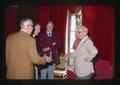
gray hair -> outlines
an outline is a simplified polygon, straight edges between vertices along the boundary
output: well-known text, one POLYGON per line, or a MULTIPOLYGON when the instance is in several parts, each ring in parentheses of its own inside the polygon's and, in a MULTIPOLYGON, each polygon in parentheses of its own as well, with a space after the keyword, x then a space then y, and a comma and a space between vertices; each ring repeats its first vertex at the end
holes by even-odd
POLYGON ((25 22, 29 20, 33 21, 31 20, 33 19, 28 18, 24 18, 20 20, 20 26, 25 22))

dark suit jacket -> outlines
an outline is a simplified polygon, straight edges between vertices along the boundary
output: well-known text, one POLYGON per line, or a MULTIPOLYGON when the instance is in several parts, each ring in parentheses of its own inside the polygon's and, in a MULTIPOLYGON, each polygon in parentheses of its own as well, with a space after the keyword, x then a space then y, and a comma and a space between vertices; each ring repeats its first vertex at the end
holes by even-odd
POLYGON ((59 63, 58 50, 59 48, 60 50, 61 44, 60 40, 57 34, 54 33, 53 32, 51 37, 48 37, 47 32, 44 32, 40 34, 40 37, 39 42, 40 48, 41 50, 40 51, 41 55, 47 54, 45 55, 50 56, 50 51, 45 51, 47 52, 42 51, 44 49, 42 48, 50 47, 52 52, 52 56, 53 62, 54 64, 58 64, 59 63), (56 42, 56 45, 54 46, 52 46, 53 41, 54 42, 56 42))

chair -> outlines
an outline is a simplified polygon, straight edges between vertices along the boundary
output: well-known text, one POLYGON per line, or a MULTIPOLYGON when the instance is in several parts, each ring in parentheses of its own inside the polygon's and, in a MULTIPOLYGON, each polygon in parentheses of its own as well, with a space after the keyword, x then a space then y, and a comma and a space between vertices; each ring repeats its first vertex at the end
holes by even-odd
POLYGON ((94 79, 112 79, 113 77, 113 67, 111 65, 110 61, 105 60, 101 59, 100 59, 95 63, 95 67, 96 75, 94 79))
POLYGON ((55 70, 54 71, 54 76, 58 77, 62 77, 60 78, 64 79, 66 78, 66 61, 65 57, 60 57, 60 64, 57 65, 55 70))

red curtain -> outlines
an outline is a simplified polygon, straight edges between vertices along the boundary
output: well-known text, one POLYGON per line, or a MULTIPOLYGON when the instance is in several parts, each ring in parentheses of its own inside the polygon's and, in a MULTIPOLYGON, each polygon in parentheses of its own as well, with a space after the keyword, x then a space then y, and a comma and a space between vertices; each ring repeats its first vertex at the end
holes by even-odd
MULTIPOLYGON (((83 25, 86 25, 88 28, 90 32, 90 36, 92 39, 94 43, 98 49, 99 53, 101 58, 104 59, 111 61, 113 65, 114 57, 114 10, 112 6, 82 6, 83 20, 83 25)), ((60 5, 54 6, 45 5, 43 6, 30 6, 22 5, 18 8, 20 9, 14 7, 10 7, 6 8, 5 28, 6 28, 5 32, 6 36, 13 32, 14 32, 17 30, 16 27, 16 22, 18 22, 18 18, 20 18, 26 16, 30 17, 34 19, 40 23, 42 30, 46 30, 45 27, 47 23, 48 19, 52 19, 54 21, 54 25, 55 25, 54 31, 58 33, 62 42, 62 47, 61 52, 65 53, 65 37, 66 21, 67 9, 69 9, 71 13, 74 13, 75 7, 76 6, 58 6, 60 5), (15 17, 10 17, 13 16, 15 17)))
POLYGON ((39 12, 39 21, 42 27, 42 31, 45 31, 46 30, 45 27, 47 23, 47 22, 49 19, 53 21, 54 23, 54 28, 55 26, 54 30, 57 34, 58 33, 59 36, 61 40, 62 45, 61 50, 61 52, 65 53, 65 36, 66 24, 67 10, 68 8, 72 14, 73 13, 75 9, 75 6, 63 6, 59 5, 55 6, 51 6, 47 5, 49 6, 40 6, 39 9, 40 9, 39 12))
POLYGON ((111 61, 112 65, 114 62, 114 10, 112 6, 85 6, 82 8, 83 14, 83 25, 86 25, 88 28, 90 32, 90 35, 95 44, 98 49, 100 56, 100 58, 105 59, 111 61))
POLYGON ((47 22, 49 18, 50 12, 50 6, 40 6, 39 9, 39 16, 38 21, 41 26, 41 31, 45 31, 47 29, 45 29, 47 22))
POLYGON ((21 4, 20 6, 19 4, 18 11, 18 21, 16 22, 20 23, 18 22, 22 19, 20 18, 28 17, 32 19, 36 22, 38 22, 39 14, 39 6, 26 4, 21 4))
POLYGON ((9 6, 5 8, 5 37, 6 37, 10 34, 16 31, 17 29, 16 30, 17 24, 18 12, 18 8, 17 7, 13 7, 9 6))

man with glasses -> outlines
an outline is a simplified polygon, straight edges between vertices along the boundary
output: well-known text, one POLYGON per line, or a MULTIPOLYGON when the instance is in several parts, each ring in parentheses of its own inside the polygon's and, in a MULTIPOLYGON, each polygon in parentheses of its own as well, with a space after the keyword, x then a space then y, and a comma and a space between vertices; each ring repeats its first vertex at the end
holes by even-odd
POLYGON ((74 59, 74 68, 77 78, 75 79, 91 79, 94 73, 94 69, 92 59, 97 55, 98 51, 96 47, 94 45, 92 41, 89 37, 88 34, 88 30, 86 26, 82 26, 78 29, 77 33, 78 31, 78 36, 80 40, 81 40, 76 49, 74 55, 75 56, 74 59))
POLYGON ((36 47, 36 43, 35 39, 34 39, 30 36, 33 29, 33 23, 32 19, 28 18, 23 18, 20 22, 20 31, 19 31, 8 36, 6 40, 6 63, 7 75, 7 79, 34 79, 34 64, 45 64, 47 62, 51 62, 49 57, 48 57, 44 55, 44 57, 40 57, 38 54, 36 47))

